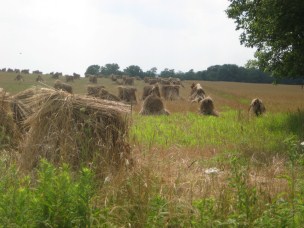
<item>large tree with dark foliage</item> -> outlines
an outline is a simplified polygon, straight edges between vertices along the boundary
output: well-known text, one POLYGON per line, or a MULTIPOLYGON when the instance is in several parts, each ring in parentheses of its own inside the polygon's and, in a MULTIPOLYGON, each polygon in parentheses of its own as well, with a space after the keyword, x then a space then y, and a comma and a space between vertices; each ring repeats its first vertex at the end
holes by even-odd
POLYGON ((86 70, 85 74, 87 75, 88 74, 93 75, 97 75, 99 73, 100 67, 99 65, 90 65, 86 70))
POLYGON ((257 50, 255 54, 256 62, 254 62, 258 68, 266 72, 270 72, 274 77, 286 77, 295 78, 304 76, 304 0, 294 0, 290 1, 284 0, 229 0, 230 4, 226 11, 228 17, 234 19, 236 24, 236 30, 242 30, 240 37, 240 42, 247 47, 256 47, 257 50))
POLYGON ((130 76, 137 76, 142 77, 144 76, 144 72, 143 71, 139 66, 135 65, 132 65, 128 66, 128 67, 124 69, 124 73, 130 76))
POLYGON ((122 73, 119 71, 119 67, 120 68, 118 64, 114 63, 108 63, 101 67, 100 72, 101 74, 106 75, 112 75, 110 74, 118 75, 122 73))

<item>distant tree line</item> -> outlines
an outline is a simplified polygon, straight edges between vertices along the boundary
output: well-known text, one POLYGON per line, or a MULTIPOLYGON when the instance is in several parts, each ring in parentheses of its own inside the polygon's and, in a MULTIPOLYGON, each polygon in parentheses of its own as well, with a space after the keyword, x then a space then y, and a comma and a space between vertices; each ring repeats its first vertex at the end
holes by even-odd
POLYGON ((286 78, 278 79, 274 78, 258 69, 250 66, 249 64, 244 67, 241 67, 234 64, 215 65, 209 67, 205 70, 199 71, 196 72, 192 69, 187 72, 177 71, 177 72, 173 69, 166 68, 157 75, 157 69, 158 68, 154 67, 144 72, 139 66, 135 65, 131 65, 122 70, 121 71, 118 64, 114 63, 110 63, 103 66, 96 65, 92 65, 87 68, 85 74, 97 75, 110 76, 111 74, 118 75, 125 75, 141 77, 141 78, 148 77, 161 77, 165 78, 174 77, 179 78, 182 80, 195 80, 218 81, 243 82, 254 83, 271 83, 294 84, 303 84, 303 78, 291 79, 286 78))

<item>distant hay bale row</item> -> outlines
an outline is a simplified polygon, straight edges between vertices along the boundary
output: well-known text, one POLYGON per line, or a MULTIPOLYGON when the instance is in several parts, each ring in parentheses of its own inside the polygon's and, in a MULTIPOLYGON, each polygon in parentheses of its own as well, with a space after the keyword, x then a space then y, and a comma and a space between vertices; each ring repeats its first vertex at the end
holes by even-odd
POLYGON ((94 166, 97 170, 104 171, 108 169, 121 167, 130 157, 130 148, 126 141, 128 125, 126 120, 126 116, 130 111, 129 107, 122 103, 109 101, 78 95, 71 95, 63 91, 43 88, 41 89, 34 88, 25 91, 12 97, 6 97, 1 89, 0 96, 6 105, 0 105, 0 121, 1 125, 5 123, 13 125, 6 129, 14 129, 15 121, 10 113, 17 112, 12 108, 12 104, 16 104, 21 115, 19 124, 24 125, 27 132, 19 142, 20 156, 22 168, 29 170, 36 166, 41 157, 45 158, 57 164, 63 162, 68 163, 73 167, 79 167, 84 164, 94 166))

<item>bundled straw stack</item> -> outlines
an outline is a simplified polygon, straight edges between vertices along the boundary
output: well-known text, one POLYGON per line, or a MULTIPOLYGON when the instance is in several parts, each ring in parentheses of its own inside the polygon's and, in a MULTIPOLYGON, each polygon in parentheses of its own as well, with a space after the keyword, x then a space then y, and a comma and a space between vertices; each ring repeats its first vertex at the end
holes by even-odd
POLYGON ((104 87, 105 86, 95 86, 89 85, 87 88, 87 94, 91 96, 107 100, 112 101, 120 101, 120 99, 116 96, 108 92, 104 87))
POLYGON ((13 118, 13 112, 11 111, 9 99, 9 94, 1 88, 0 89, 0 137, 1 135, 0 142, 0 149, 16 147, 21 135, 20 134, 13 118))
POLYGON ((10 99, 11 104, 16 122, 22 125, 24 130, 23 139, 20 141, 21 161, 23 168, 30 170, 37 165, 37 163, 42 156, 55 164, 63 162, 67 163, 76 168, 82 165, 92 165, 100 171, 116 168, 128 162, 130 150, 126 141, 128 126, 127 115, 130 111, 128 106, 122 103, 98 99, 92 97, 70 94, 61 90, 41 88, 42 89, 30 89, 18 94, 10 99))

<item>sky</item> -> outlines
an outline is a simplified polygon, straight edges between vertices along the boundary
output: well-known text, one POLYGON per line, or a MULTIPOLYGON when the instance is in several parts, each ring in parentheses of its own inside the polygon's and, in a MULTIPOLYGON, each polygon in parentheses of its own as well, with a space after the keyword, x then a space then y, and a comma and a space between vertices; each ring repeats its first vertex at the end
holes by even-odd
POLYGON ((88 66, 95 64, 102 66, 108 63, 117 63, 122 70, 131 65, 139 65, 145 72, 155 66, 159 72, 166 68, 186 72, 191 69, 195 71, 204 70, 213 65, 232 64, 243 66, 248 60, 253 58, 254 50, 240 45, 239 39, 240 31, 235 30, 236 26, 233 20, 228 18, 224 11, 229 5, 229 0, 0 0, 1 11, 0 18, 0 67, 36 70, 40 70, 46 73, 53 71, 70 74, 74 72, 83 74, 88 66))

